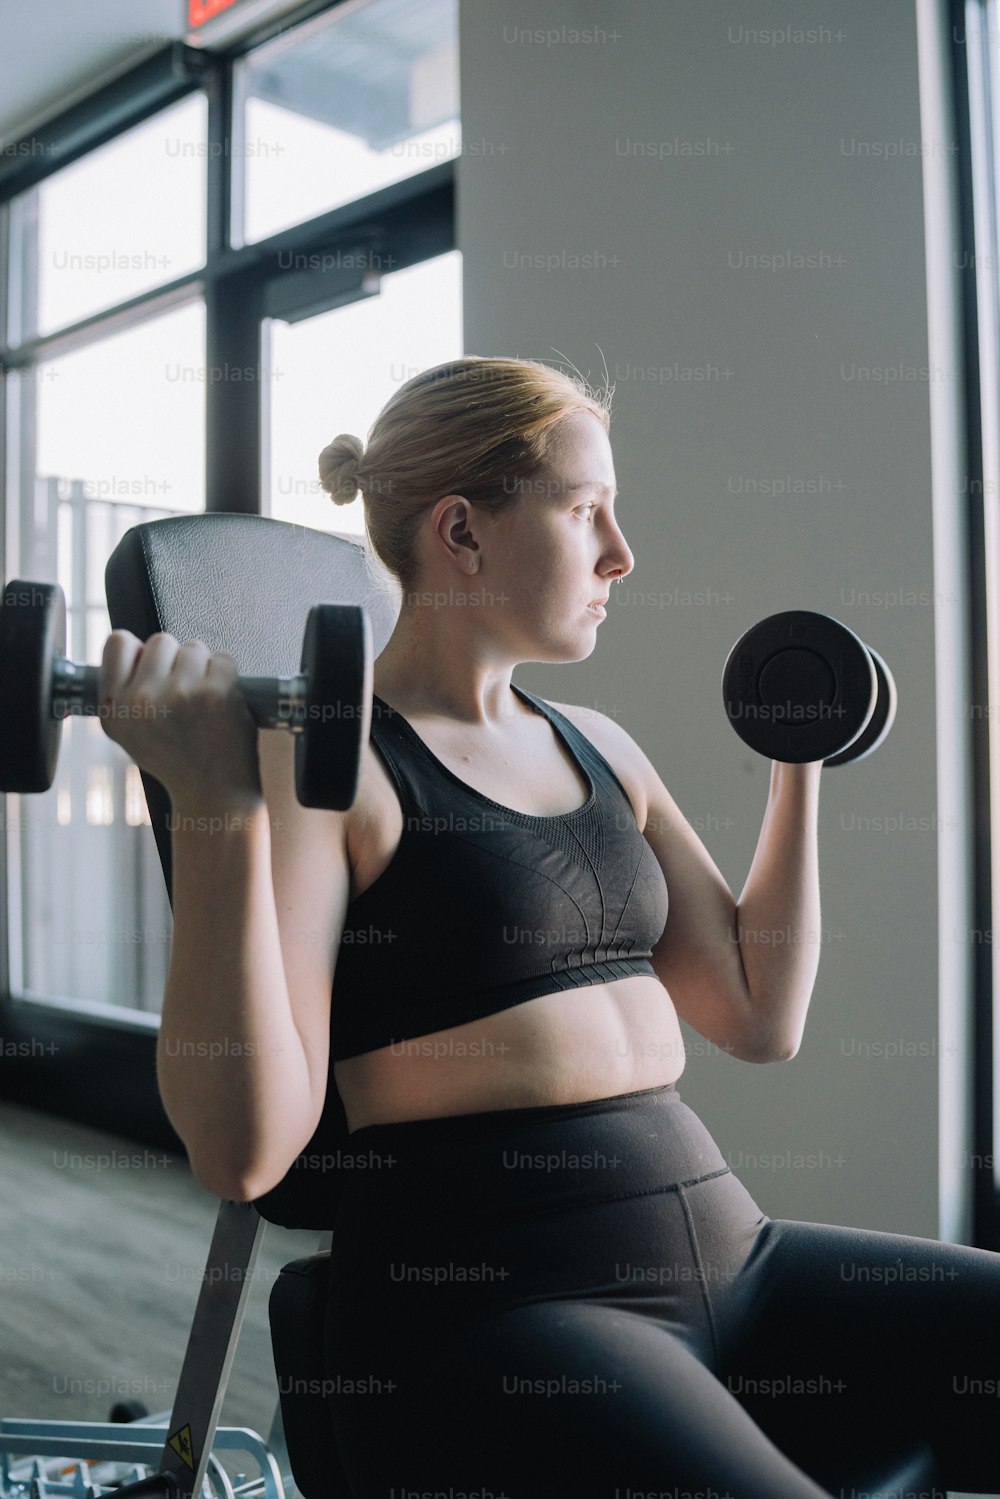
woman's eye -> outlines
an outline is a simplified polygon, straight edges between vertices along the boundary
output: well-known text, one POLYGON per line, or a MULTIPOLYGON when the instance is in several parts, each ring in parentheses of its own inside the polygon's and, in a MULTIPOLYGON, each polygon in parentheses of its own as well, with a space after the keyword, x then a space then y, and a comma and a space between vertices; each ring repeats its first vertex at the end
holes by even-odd
POLYGON ((597 508, 596 502, 589 502, 582 508, 588 512, 588 519, 590 514, 597 508))

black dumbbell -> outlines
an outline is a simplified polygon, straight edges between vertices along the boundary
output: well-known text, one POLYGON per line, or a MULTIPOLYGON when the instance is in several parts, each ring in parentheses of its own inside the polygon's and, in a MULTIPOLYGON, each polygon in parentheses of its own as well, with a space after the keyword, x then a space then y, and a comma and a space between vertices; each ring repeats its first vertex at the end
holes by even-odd
MULTIPOLYGON (((362 752, 370 731, 372 683, 372 643, 368 615, 362 607, 320 604, 309 610, 302 648, 300 675, 285 678, 240 676, 237 683, 259 728, 284 728, 295 734, 295 774, 297 799, 306 807, 343 811, 354 802, 362 752)), ((66 625, 65 595, 57 584, 21 581, 7 583, 0 612, 0 694, 9 727, 0 737, 0 792, 34 793, 48 791, 54 780, 63 718, 69 714, 98 715, 98 667, 78 665, 65 657, 66 625)))
POLYGON ((827 767, 863 759, 882 744, 895 719, 897 696, 894 679, 883 659, 846 626, 829 616, 809 611, 788 611, 766 618, 743 634, 730 651, 723 673, 723 693, 727 714, 736 732, 753 749, 777 761, 796 763, 822 761, 827 767))

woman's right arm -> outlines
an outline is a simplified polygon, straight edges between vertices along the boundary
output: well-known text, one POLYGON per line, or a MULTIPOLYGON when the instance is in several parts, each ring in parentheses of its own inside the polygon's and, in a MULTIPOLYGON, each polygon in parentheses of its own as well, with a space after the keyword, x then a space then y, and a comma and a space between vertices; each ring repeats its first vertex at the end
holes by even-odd
POLYGON ((195 645, 179 649, 171 637, 158 636, 152 649, 117 631, 104 655, 108 702, 140 706, 142 714, 109 713, 105 729, 166 786, 171 798, 174 928, 157 1051, 157 1078, 165 1110, 186 1147, 195 1178, 220 1196, 247 1202, 278 1184, 317 1126, 326 1092, 332 979, 349 893, 346 814, 303 809, 294 796, 294 736, 274 730, 259 735, 235 686, 235 663, 195 645))
MULTIPOLYGON (((269 777, 262 762, 266 798, 255 804, 179 804, 173 808, 173 937, 157 1050, 157 1078, 165 1111, 186 1145, 193 1174, 208 1189, 236 1201, 250 1201, 277 1184, 313 1135, 323 1107, 327 1083, 331 994, 336 946, 343 924, 349 882, 342 814, 289 807, 277 772, 269 777)), ((270 741, 291 741, 291 735, 267 733, 262 758, 275 759, 270 741)))

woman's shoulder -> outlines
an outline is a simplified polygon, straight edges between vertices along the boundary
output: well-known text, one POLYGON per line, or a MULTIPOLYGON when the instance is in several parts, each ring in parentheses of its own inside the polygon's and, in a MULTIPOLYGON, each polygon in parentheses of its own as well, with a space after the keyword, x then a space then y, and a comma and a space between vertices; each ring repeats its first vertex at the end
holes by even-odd
POLYGON ((649 794, 649 761, 633 738, 616 719, 593 707, 568 704, 542 699, 550 706, 570 721, 609 763, 628 794, 640 828, 644 826, 649 794))

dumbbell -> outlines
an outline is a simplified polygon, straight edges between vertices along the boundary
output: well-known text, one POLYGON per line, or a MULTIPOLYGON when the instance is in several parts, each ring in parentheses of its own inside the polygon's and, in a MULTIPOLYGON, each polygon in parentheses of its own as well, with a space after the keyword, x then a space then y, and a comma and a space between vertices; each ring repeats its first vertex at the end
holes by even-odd
MULTIPOLYGON (((310 608, 304 634, 299 675, 288 677, 238 677, 237 684, 259 728, 284 728, 295 734, 295 779, 298 801, 308 808, 346 810, 355 799, 362 751, 370 732, 372 684, 372 642, 368 615, 362 607, 322 604, 310 608)), ((0 735, 0 792, 34 793, 47 791, 54 781, 63 718, 70 714, 99 715, 99 667, 78 665, 65 657, 66 609, 64 591, 56 584, 19 580, 6 584, 0 616, 0 699, 7 717, 7 731, 0 735)))
POLYGON ((775 760, 793 763, 821 761, 827 767, 864 759, 883 743, 894 721, 897 703, 896 684, 884 660, 847 626, 829 616, 810 611, 796 610, 772 615, 750 628, 732 647, 723 671, 723 694, 727 714, 736 732, 751 748, 775 760))

